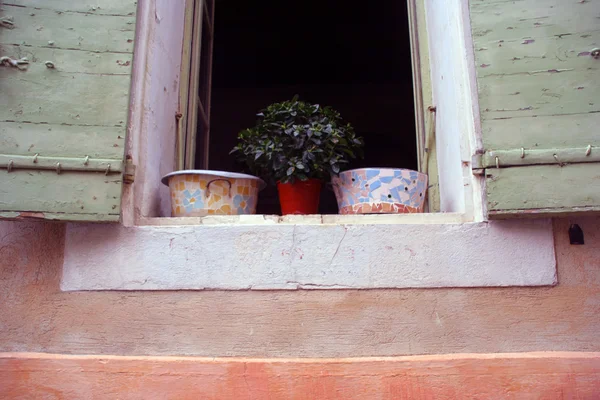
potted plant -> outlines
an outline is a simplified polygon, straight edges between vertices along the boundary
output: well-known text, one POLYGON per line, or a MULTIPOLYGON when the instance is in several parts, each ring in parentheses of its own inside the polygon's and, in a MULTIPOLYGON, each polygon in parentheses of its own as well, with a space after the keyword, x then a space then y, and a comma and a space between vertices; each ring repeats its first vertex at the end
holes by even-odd
POLYGON ((273 104, 258 114, 259 119, 254 127, 241 131, 238 136, 239 143, 232 151, 241 161, 245 162, 252 172, 276 183, 278 188, 282 214, 317 214, 322 183, 333 174, 338 174, 344 165, 352 159, 362 155, 363 139, 356 136, 353 127, 342 120, 339 113, 331 108, 299 101, 296 95, 292 100, 273 104))

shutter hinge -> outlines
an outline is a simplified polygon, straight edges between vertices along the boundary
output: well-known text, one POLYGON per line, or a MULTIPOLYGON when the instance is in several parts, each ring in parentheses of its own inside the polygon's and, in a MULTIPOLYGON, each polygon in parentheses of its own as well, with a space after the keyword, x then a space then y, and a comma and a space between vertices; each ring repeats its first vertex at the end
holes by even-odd
POLYGON ((472 160, 471 164, 472 172, 475 175, 484 175, 485 173, 485 169, 483 166, 482 154, 479 153, 472 156, 472 160))
POLYGON ((134 182, 135 178, 135 174, 136 166, 133 164, 132 157, 129 155, 126 156, 125 167, 123 177, 123 182, 126 184, 131 184, 134 182))

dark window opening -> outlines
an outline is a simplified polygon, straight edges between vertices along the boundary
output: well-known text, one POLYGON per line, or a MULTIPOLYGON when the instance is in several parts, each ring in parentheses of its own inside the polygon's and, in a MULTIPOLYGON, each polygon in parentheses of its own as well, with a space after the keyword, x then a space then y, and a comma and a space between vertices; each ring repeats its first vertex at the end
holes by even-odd
MULTIPOLYGON (((209 168, 215 170, 237 171, 244 172, 244 167, 229 155, 239 131, 255 124, 257 112, 272 103, 287 100, 298 94, 302 100, 336 108, 365 140, 364 159, 352 162, 349 168, 368 167, 389 167, 417 169, 416 139, 412 74, 407 8, 406 3, 394 0, 382 0, 375 3, 363 3, 359 8, 343 0, 306 0, 302 2, 271 0, 252 2, 237 0, 217 0, 215 8, 213 61, 210 126, 209 168)), ((257 214, 280 214, 276 188, 270 185, 259 197, 257 214)), ((337 213, 337 204, 333 192, 325 186, 322 194, 320 213, 337 213)))

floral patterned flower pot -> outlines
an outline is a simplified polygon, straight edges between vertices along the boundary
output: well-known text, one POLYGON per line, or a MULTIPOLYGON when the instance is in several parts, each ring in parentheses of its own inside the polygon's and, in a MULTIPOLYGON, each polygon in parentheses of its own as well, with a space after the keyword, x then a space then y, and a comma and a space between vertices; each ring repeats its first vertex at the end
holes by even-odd
POLYGON ((427 175, 412 170, 387 168, 363 168, 342 172, 337 176, 332 176, 332 183, 338 204, 339 214, 401 213, 419 213, 423 212, 428 180, 427 175))
POLYGON ((171 194, 171 208, 173 217, 182 217, 214 215, 226 215, 255 214, 258 196, 258 192, 266 186, 265 182, 255 176, 237 173, 205 170, 183 170, 170 173, 162 178, 162 183, 169 186, 171 194))

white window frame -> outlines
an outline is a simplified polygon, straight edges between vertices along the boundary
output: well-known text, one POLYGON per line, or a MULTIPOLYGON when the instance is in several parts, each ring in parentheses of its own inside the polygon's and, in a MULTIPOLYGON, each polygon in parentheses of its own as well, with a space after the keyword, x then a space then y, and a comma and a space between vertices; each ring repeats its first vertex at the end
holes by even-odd
POLYGON ((556 284, 556 272, 551 220, 485 221, 483 179, 471 173, 470 156, 481 148, 474 65, 469 22, 467 0, 412 0, 412 9, 424 6, 427 10, 428 35, 443 38, 430 50, 432 94, 436 104, 436 135, 437 161, 440 166, 440 185, 441 213, 349 216, 336 215, 275 217, 256 215, 234 217, 160 218, 170 212, 168 189, 160 184, 160 177, 176 168, 176 115, 179 110, 179 77, 183 29, 174 31, 173 26, 183 26, 185 0, 158 0, 143 0, 138 3, 138 28, 134 63, 128 151, 137 167, 135 183, 124 188, 122 225, 67 224, 62 290, 290 289, 307 288, 311 289, 506 286, 535 286, 556 284))

